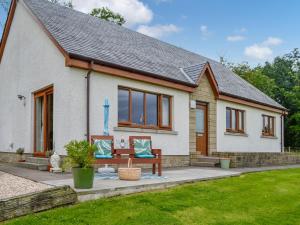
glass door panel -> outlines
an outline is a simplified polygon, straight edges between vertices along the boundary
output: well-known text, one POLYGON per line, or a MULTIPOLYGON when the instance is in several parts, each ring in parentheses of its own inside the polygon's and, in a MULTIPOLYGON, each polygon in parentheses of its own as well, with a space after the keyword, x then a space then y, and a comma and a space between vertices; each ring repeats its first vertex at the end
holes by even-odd
POLYGON ((37 97, 35 100, 35 140, 35 152, 39 153, 44 152, 44 123, 43 119, 44 111, 44 98, 42 95, 41 97, 37 97))
POLYGON ((46 150, 48 151, 53 150, 53 95, 52 93, 47 95, 47 148, 46 150))
POLYGON ((42 157, 46 155, 46 151, 53 150, 54 145, 53 138, 53 88, 49 88, 35 94, 34 99, 34 103, 35 107, 34 112, 34 155, 42 157))
POLYGON ((204 110, 202 109, 196 109, 196 132, 199 133, 204 133, 204 123, 205 125, 204 116, 204 110))

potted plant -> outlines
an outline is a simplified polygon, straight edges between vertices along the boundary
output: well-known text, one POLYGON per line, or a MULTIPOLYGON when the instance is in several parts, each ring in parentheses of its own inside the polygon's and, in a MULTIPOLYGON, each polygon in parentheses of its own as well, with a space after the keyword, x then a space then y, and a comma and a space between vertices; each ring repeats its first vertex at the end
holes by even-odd
POLYGON ((16 151, 17 157, 17 161, 20 162, 24 162, 25 161, 23 156, 24 152, 24 148, 18 148, 16 151))
POLYGON ((96 149, 95 145, 91 145, 88 141, 74 141, 76 140, 69 142, 65 147, 65 148, 67 152, 67 156, 64 160, 64 168, 72 168, 72 171, 74 183, 74 187, 80 189, 84 189, 91 188, 93 187, 94 173, 93 163, 94 161, 94 153, 96 149))

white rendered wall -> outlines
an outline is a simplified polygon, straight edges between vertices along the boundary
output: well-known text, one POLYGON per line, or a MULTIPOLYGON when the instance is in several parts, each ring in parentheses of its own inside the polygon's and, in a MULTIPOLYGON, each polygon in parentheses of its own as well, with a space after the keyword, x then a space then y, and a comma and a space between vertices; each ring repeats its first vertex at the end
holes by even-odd
POLYGON ((218 100, 217 103, 217 151, 220 152, 280 152, 281 150, 281 122, 280 124, 281 119, 280 114, 262 110, 246 106, 225 101, 218 100), (237 109, 245 110, 245 132, 248 136, 236 136, 225 134, 226 128, 226 107, 229 107, 237 109), (261 138, 262 130, 262 114, 273 116, 275 117, 275 139, 265 138, 261 138))
MULTIPOLYGON (((54 85, 54 142, 55 150, 60 154, 65 154, 64 145, 71 140, 75 139, 79 140, 85 139, 86 129, 86 70, 65 67, 64 57, 25 8, 21 0, 19 1, 0 67, 0 151, 7 152, 13 152, 20 147, 24 147, 27 153, 33 153, 33 92, 49 85, 54 85), (20 94, 26 96, 26 107, 16 96, 20 94)), ((189 144, 188 140, 189 134, 188 124, 189 112, 189 97, 188 93, 153 85, 96 73, 91 74, 91 116, 90 120, 91 134, 101 135, 103 131, 103 108, 104 98, 108 97, 111 105, 110 110, 110 133, 118 139, 122 137, 126 138, 130 135, 151 135, 153 140, 153 148, 163 148, 163 155, 189 155, 189 144), (133 133, 113 131, 113 128, 117 126, 117 103, 118 85, 126 86, 166 94, 173 96, 173 127, 177 134, 165 134, 133 133)))
POLYGON ((0 64, 0 103, 1 107, 0 114, 0 151, 13 152, 20 147, 24 147, 26 152, 33 153, 33 92, 49 85, 54 85, 54 142, 56 150, 61 152, 65 143, 71 139, 79 139, 84 138, 85 120, 85 107, 81 105, 85 100, 85 71, 66 68, 64 58, 45 33, 25 8, 22 1, 18 1, 17 7, 2 60, 0 64), (26 107, 17 97, 18 94, 26 96, 26 107))
POLYGON ((110 108, 110 112, 109 127, 110 135, 114 135, 116 142, 123 137, 127 140, 129 135, 133 136, 144 135, 152 137, 153 145, 154 148, 161 148, 164 155, 189 155, 189 127, 188 123, 189 117, 189 94, 184 92, 158 86, 121 78, 96 73, 92 73, 91 78, 91 125, 91 134, 103 134, 103 106, 105 97, 109 98, 110 108), (114 128, 118 126, 118 86, 122 86, 144 90, 173 96, 173 129, 177 134, 138 133, 134 132, 114 131, 114 128))

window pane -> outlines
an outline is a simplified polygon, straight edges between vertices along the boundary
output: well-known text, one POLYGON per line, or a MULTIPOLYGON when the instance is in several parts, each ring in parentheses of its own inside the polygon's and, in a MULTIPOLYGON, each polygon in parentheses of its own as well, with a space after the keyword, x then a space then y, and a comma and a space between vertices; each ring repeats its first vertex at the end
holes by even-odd
POLYGON ((162 99, 162 125, 164 126, 168 126, 170 125, 169 121, 170 123, 169 118, 170 120, 169 116, 169 114, 170 110, 169 107, 170 103, 169 105, 170 98, 165 96, 162 99))
POLYGON ((270 134, 273 135, 273 122, 274 118, 270 117, 270 122, 269 126, 270 134))
POLYGON ((158 109, 157 105, 158 101, 157 99, 157 95, 153 94, 146 94, 146 111, 147 109, 146 118, 146 124, 148 125, 152 125, 157 126, 158 116, 158 109))
POLYGON ((231 128, 230 121, 230 114, 231 110, 230 109, 226 109, 226 129, 230 129, 231 128))
POLYGON ((243 130, 244 129, 243 125, 244 119, 244 113, 241 111, 237 112, 239 113, 239 130, 243 130))
POLYGON ((132 91, 132 123, 137 124, 144 124, 144 93, 142 92, 136 91, 132 91))
POLYGON ((196 109, 196 132, 199 133, 204 133, 204 110, 202 109, 196 109))
POLYGON ((129 121, 129 91, 127 90, 119 89, 118 92, 118 121, 120 122, 129 121))
POLYGON ((4 29, 7 19, 7 18, 9 11, 11 3, 11 0, 1 0, 0 3, 0 42, 1 42, 4 29))
POLYGON ((269 132, 269 128, 268 117, 266 116, 262 117, 264 118, 264 132, 267 133, 269 132))
POLYGON ((234 130, 236 130, 236 111, 235 110, 231 110, 232 114, 231 128, 234 130))
POLYGON ((54 143, 53 140, 53 94, 49 94, 48 96, 47 94, 47 138, 47 145, 48 149, 46 150, 53 150, 54 145, 52 144, 54 143))

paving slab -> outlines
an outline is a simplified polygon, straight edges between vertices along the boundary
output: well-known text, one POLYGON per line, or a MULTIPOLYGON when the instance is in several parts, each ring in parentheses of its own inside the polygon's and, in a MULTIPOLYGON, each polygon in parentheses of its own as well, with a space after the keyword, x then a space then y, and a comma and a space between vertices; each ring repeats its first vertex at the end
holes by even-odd
POLYGON ((32 180, 38 182, 44 180, 55 180, 72 178, 72 174, 70 173, 50 173, 46 171, 41 171, 25 168, 18 167, 13 164, 9 163, 2 163, 1 161, 0 166, 0 171, 2 171, 17 176, 32 180))

